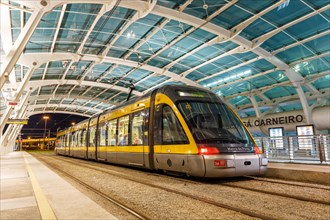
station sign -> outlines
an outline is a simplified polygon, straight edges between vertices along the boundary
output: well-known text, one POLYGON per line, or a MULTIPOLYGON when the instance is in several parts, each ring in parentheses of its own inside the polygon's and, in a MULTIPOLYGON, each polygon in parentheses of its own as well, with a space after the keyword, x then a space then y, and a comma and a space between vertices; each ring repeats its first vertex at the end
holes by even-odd
POLYGON ((17 102, 15 101, 10 101, 9 100, 8 105, 12 106, 16 106, 17 104, 17 102))
POLYGON ((20 124, 27 125, 28 124, 28 120, 26 119, 7 119, 9 120, 5 123, 8 124, 20 124))

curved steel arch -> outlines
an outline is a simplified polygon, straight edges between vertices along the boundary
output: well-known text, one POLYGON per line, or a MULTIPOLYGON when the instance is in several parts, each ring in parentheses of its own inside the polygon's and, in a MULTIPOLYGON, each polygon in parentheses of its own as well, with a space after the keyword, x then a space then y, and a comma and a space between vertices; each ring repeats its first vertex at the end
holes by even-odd
MULTIPOLYGON (((56 113, 68 114, 72 114, 86 117, 92 117, 92 115, 81 113, 76 112, 72 111, 56 111, 56 113)), ((33 115, 39 114, 50 113, 54 113, 53 111, 49 111, 45 110, 47 111, 33 111, 27 112, 26 116, 29 117, 33 115)))
MULTIPOLYGON (((42 95, 36 96, 38 95, 33 95, 28 98, 28 102, 32 102, 38 100, 48 99, 52 98, 56 99, 57 98, 64 99, 62 98, 75 99, 80 99, 88 101, 92 98, 84 96, 70 95, 57 95, 55 96, 52 94, 49 95, 42 95)), ((105 100, 97 98, 93 98, 93 101, 99 102, 100 103, 114 105, 114 106, 118 105, 118 103, 110 102, 107 100, 105 100)))

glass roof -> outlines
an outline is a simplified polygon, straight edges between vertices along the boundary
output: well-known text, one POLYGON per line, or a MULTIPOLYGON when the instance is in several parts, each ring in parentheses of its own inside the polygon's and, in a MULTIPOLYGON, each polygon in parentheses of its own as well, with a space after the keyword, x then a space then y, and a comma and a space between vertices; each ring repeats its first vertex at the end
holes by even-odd
MULTIPOLYGON (((328 0, 266 0, 262 1, 248 0, 178 0, 167 0, 115 1, 111 4, 86 0, 83 4, 78 1, 66 1, 46 2, 47 6, 41 6, 39 1, 13 1, 1 4, 1 19, 9 22, 1 27, 0 44, 1 56, 13 59, 12 76, 1 88, 1 104, 9 100, 5 94, 27 81, 23 91, 31 90, 29 94, 29 115, 49 111, 54 112, 58 111, 89 116, 95 115, 126 101, 130 88, 134 87, 132 97, 138 97, 162 85, 171 84, 186 84, 205 88, 215 92, 242 116, 256 116, 256 111, 250 97, 255 99, 261 112, 301 110, 309 107, 303 105, 301 100, 305 98, 310 105, 316 106, 320 103, 329 105, 330 75, 330 8, 328 0), (22 54, 17 58, 11 58, 10 51, 22 54), (41 8, 42 17, 35 16, 41 8), (18 51, 14 44, 20 45, 22 50, 18 51), (301 88, 305 96, 296 90, 301 88)), ((1 62, 2 69, 6 68, 8 63, 1 62)), ((7 109, 2 107, 1 113, 7 109)))

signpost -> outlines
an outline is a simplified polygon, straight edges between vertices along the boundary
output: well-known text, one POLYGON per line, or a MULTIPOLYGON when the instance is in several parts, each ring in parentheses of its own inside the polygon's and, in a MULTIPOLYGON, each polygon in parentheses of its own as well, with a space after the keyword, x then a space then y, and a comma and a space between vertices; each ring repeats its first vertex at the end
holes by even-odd
POLYGON ((7 124, 20 124, 27 125, 28 123, 28 119, 12 119, 10 117, 6 123, 7 124))

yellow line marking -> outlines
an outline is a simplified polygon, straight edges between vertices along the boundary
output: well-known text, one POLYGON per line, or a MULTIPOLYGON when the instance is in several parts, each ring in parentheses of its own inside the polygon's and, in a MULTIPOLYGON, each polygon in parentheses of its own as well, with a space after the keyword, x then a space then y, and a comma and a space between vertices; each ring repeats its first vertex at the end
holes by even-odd
POLYGON ((24 157, 28 173, 31 180, 32 185, 37 202, 42 219, 49 220, 55 220, 57 219, 48 201, 39 184, 27 160, 25 154, 24 157))

